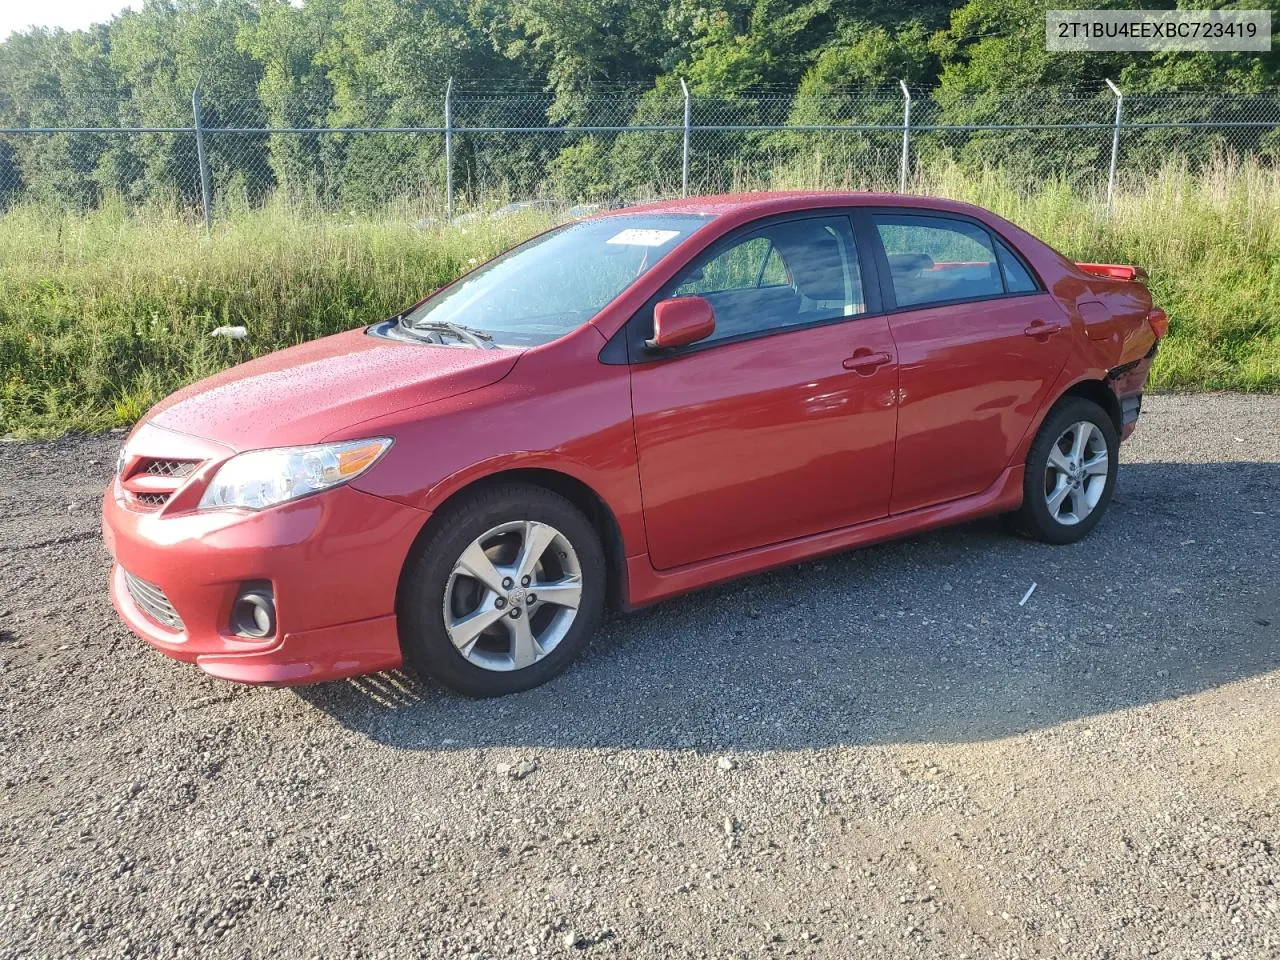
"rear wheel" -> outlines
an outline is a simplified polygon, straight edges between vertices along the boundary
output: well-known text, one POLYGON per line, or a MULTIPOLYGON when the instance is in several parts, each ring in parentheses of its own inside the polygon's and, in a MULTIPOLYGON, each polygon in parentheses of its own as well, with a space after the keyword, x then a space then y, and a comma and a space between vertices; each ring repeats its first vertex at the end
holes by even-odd
POLYGON ((566 499, 541 487, 506 485, 479 491, 449 508, 411 560, 401 587, 399 614, 401 645, 406 659, 415 669, 464 694, 482 698, 533 688, 563 671, 587 643, 602 613, 607 569, 598 536, 586 517, 566 499))
POLYGON ((1087 535, 1099 521, 1112 495, 1118 464, 1118 434, 1110 416, 1096 404, 1083 398, 1069 398, 1057 406, 1045 420, 1029 452, 1024 477, 1024 496, 1021 508, 1009 518, 1016 530, 1024 535, 1050 543, 1065 544, 1077 541, 1087 535))

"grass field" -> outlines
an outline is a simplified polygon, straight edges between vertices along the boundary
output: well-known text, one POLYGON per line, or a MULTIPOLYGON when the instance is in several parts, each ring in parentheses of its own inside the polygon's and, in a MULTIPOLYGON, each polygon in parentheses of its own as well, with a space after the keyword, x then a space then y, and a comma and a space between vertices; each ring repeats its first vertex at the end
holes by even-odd
MULTIPOLYGON (((356 218, 291 210, 282 205, 236 213, 218 221, 210 235, 188 217, 110 205, 89 215, 19 207, 0 216, 0 436, 53 435, 129 424, 170 391, 228 365, 277 348, 387 317, 467 268, 548 224, 548 215, 536 213, 418 228, 409 215, 356 218), (219 325, 245 325, 250 335, 240 342, 208 336, 219 325)), ((1155 369, 1155 388, 1280 391, 1280 174, 1255 167, 1223 164, 1194 175, 1172 165, 1162 175, 1119 192, 1110 217, 1097 197, 1082 197, 1063 184, 1047 183, 1032 192, 1015 190, 998 170, 979 175, 942 168, 918 185, 919 191, 969 200, 998 211, 1074 258, 1140 264, 1150 269, 1155 296, 1173 320, 1155 369)))

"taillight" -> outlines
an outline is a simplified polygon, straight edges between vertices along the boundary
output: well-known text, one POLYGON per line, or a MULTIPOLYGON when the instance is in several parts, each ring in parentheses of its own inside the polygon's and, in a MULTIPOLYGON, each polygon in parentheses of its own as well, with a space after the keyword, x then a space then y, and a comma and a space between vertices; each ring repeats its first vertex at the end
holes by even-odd
POLYGON ((1158 340, 1163 338, 1168 334, 1169 319, 1165 311, 1159 308, 1153 308, 1149 313, 1147 319, 1158 340))

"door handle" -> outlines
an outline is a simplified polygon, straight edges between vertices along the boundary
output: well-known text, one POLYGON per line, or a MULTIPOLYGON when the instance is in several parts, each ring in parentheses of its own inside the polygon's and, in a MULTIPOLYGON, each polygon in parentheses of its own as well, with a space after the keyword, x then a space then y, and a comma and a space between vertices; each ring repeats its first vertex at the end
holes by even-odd
POLYGON ((1055 323, 1051 323, 1038 319, 1031 322, 1024 330, 1024 335, 1036 338, 1045 338, 1057 332, 1062 329, 1062 325, 1055 323))
POLYGON ((884 352, 873 352, 868 348, 858 348, 853 355, 843 360, 843 367, 860 375, 869 376, 879 367, 892 362, 891 354, 884 352))

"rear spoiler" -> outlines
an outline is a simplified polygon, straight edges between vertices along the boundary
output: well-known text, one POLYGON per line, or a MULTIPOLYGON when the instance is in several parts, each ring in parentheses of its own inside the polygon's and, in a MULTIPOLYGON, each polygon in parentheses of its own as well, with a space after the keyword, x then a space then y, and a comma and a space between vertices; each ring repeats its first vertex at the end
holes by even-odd
POLYGON ((1148 278, 1148 272, 1141 267, 1130 265, 1090 263, 1077 263, 1076 266, 1083 271, 1093 275, 1110 279, 1126 281, 1142 281, 1148 278))

